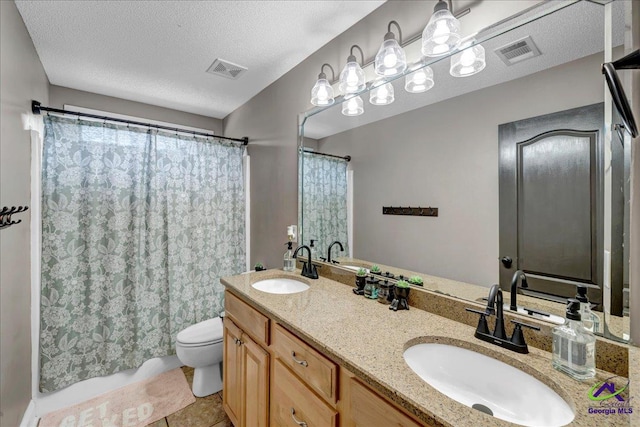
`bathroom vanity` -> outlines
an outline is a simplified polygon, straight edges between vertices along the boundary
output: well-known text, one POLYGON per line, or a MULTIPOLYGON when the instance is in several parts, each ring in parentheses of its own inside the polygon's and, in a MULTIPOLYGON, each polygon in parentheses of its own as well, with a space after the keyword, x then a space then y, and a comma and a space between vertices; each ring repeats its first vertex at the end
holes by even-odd
MULTIPOLYGON (((351 286, 323 277, 313 280, 279 270, 266 271, 223 278, 222 282, 226 287, 224 343, 224 407, 235 426, 388 426, 447 426, 514 425, 464 405, 446 396, 424 381, 408 367, 403 358, 406 349, 419 343, 441 343, 469 349, 510 365, 541 381, 565 401, 576 416, 569 425, 592 426, 612 425, 623 426, 640 425, 639 413, 627 415, 617 414, 608 416, 589 414, 589 390, 596 383, 614 375, 600 370, 592 381, 578 382, 554 370, 549 352, 531 346, 529 354, 517 354, 475 339, 474 327, 413 307, 407 311, 392 312, 386 305, 354 295, 351 286), (276 278, 289 278, 309 284, 309 288, 301 292, 282 295, 258 290, 251 286, 258 281, 276 278)), ((630 396, 637 396, 640 383, 637 349, 629 346, 630 396)), ((498 378, 487 382, 487 393, 495 394, 501 382, 510 378, 498 378)), ((432 293, 420 290, 428 298, 432 293)), ((522 398, 535 400, 535 395, 522 398)))

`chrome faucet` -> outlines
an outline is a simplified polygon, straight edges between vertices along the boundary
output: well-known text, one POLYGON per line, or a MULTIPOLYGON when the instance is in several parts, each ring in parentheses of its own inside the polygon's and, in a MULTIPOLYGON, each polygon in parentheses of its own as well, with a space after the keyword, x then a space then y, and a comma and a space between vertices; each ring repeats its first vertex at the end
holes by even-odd
POLYGON ((297 258, 298 252, 303 249, 306 249, 308 253, 308 258, 307 263, 303 261, 302 276, 307 277, 313 279, 318 279, 318 275, 316 266, 312 263, 311 256, 311 250, 307 245, 302 245, 297 248, 293 254, 293 258, 297 258))
POLYGON ((484 312, 476 309, 466 308, 466 310, 480 315, 479 322, 474 336, 479 339, 508 349, 520 353, 528 354, 528 347, 525 341, 522 327, 525 327, 536 330, 540 330, 538 326, 529 325, 515 320, 511 320, 515 325, 512 337, 509 339, 506 334, 504 324, 503 299, 502 291, 496 283, 490 288, 488 299, 487 306, 484 312), (497 315, 493 334, 489 331, 486 316, 497 315))
POLYGON ((342 244, 338 241, 336 240, 329 245, 328 249, 327 258, 327 262, 330 263, 338 263, 337 261, 333 261, 331 258, 331 251, 333 246, 337 244, 342 252, 344 252, 344 248, 342 244))
POLYGON ((527 279, 525 273, 521 270, 517 270, 512 277, 511 285, 510 290, 510 310, 517 311, 516 297, 517 293, 518 283, 519 278, 521 282, 519 287, 527 289, 528 287, 527 279))

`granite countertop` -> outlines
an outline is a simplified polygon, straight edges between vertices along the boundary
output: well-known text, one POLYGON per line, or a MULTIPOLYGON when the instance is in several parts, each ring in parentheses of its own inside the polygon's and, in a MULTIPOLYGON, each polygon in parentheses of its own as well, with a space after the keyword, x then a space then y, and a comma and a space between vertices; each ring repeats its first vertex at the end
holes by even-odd
MULTIPOLYGON (((441 293, 470 301, 479 302, 486 298, 491 284, 483 286, 435 276, 377 263, 383 272, 389 271, 397 275, 402 275, 409 277, 417 275, 423 278, 425 289, 441 293)), ((517 305, 553 314, 560 317, 565 317, 566 304, 525 295, 517 294, 517 305)), ((607 321, 609 331, 616 337, 629 336, 629 316, 622 317, 610 315, 607 321)), ((373 263, 361 259, 345 257, 337 257, 338 267, 346 265, 358 267, 370 268, 373 263)), ((508 302, 510 298, 510 292, 503 290, 504 301, 508 302)), ((602 319, 604 315, 601 311, 595 313, 602 319)))
MULTIPOLYGON (((575 418, 569 426, 640 426, 640 406, 630 415, 614 415, 589 414, 587 409, 595 404, 587 398, 591 385, 613 376, 603 371, 598 371, 595 379, 579 382, 553 369, 549 352, 530 347, 530 353, 524 356, 473 338, 475 328, 412 307, 409 311, 392 312, 387 306, 354 294, 349 286, 321 277, 317 281, 301 277, 298 271, 289 274, 281 270, 269 270, 259 272, 223 278, 222 283, 231 291, 295 333, 332 359, 352 372, 379 392, 401 405, 424 422, 458 427, 495 426, 513 425, 465 406, 447 397, 424 382, 404 363, 403 352, 408 346, 421 342, 434 342, 451 343, 480 352, 510 364, 538 378, 566 400, 575 412, 575 418), (309 284, 311 288, 304 292, 286 295, 270 294, 255 290, 250 285, 257 281, 277 277, 291 277, 309 284)), ((629 396, 640 396, 640 348, 630 348, 630 389, 629 396)))

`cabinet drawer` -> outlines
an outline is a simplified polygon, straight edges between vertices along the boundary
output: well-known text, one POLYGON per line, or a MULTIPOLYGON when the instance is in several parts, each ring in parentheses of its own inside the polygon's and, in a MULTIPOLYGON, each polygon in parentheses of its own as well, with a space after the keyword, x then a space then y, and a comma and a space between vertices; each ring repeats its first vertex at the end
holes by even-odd
POLYGON ((304 423, 309 427, 337 427, 337 412, 318 397, 293 374, 278 358, 274 363, 273 378, 271 389, 271 415, 270 426, 275 427, 298 427, 304 423))
POLYGON ((273 324, 275 325, 272 336, 272 347, 279 359, 301 378, 305 381, 308 386, 329 402, 335 404, 337 400, 337 376, 338 368, 335 364, 278 324, 273 324))
POLYGON ((225 291, 225 311, 237 324, 239 328, 250 336, 259 344, 266 346, 269 344, 269 319, 265 316, 250 306, 228 291, 225 291))
POLYGON ((370 390, 352 377, 350 380, 350 397, 348 402, 351 418, 345 426, 354 427, 386 426, 409 427, 422 427, 421 425, 406 415, 390 403, 376 393, 370 390))

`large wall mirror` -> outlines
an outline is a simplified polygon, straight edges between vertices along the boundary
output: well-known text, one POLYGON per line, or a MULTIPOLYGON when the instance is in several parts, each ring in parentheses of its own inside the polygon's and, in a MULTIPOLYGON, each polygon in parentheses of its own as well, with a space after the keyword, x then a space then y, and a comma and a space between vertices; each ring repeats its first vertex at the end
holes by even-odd
POLYGON ((597 333, 612 339, 629 340, 628 267, 630 137, 621 130, 601 73, 601 64, 626 55, 625 35, 631 25, 627 1, 583 1, 545 2, 477 33, 474 42, 485 47, 486 67, 479 73, 465 77, 450 76, 451 57, 428 58, 413 67, 430 66, 435 85, 424 93, 405 92, 405 75, 390 79, 396 100, 384 106, 370 104, 370 85, 360 96, 365 113, 357 116, 343 115, 343 97, 338 96, 333 106, 311 109, 299 116, 299 219, 302 243, 315 240, 316 255, 324 258, 328 247, 335 239, 343 243, 344 253, 333 247, 334 257, 346 267, 381 264, 428 277, 448 278, 446 291, 425 279, 424 288, 479 302, 489 287, 498 282, 507 292, 514 272, 521 268, 529 277, 530 287, 517 296, 531 306, 563 316, 566 298, 576 294, 576 285, 584 285, 602 323, 597 333), (437 215, 384 215, 383 207, 416 208, 403 213, 431 212, 424 208, 437 208, 437 215))

